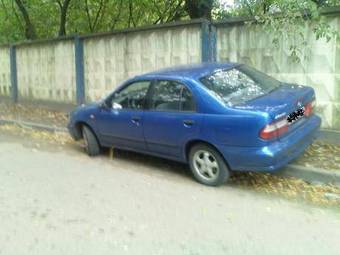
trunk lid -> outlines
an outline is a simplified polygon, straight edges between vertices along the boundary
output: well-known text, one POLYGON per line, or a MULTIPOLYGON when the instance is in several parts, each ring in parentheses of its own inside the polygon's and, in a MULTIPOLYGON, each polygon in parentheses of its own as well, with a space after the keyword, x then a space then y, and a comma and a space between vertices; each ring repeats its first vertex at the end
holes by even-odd
MULTIPOLYGON (((233 107, 238 109, 242 109, 266 112, 271 116, 272 122, 286 118, 290 114, 296 111, 315 99, 314 89, 310 87, 290 84, 285 84, 265 95, 246 102, 241 104, 233 107)), ((301 118, 288 126, 288 132, 287 134, 292 132, 300 126, 306 121, 306 118, 301 118)))
POLYGON ((248 110, 261 111, 269 113, 272 119, 275 120, 279 119, 297 110, 305 105, 309 102, 316 98, 315 96, 313 88, 304 86, 289 84, 283 84, 283 85, 267 94, 262 96, 238 105, 233 107, 240 109, 244 109, 248 110))

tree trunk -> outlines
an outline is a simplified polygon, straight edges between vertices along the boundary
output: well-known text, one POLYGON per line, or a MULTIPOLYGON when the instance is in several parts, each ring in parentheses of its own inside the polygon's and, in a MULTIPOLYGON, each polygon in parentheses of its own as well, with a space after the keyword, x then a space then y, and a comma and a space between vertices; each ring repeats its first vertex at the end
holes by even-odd
POLYGON ((65 0, 63 4, 62 4, 58 1, 60 9, 60 23, 58 35, 61 36, 65 36, 66 34, 66 29, 67 13, 69 5, 71 1, 72 0, 65 0))
POLYGON ((326 0, 312 0, 312 2, 313 2, 319 7, 325 6, 327 2, 326 0))
POLYGON ((211 14, 214 0, 185 0, 185 9, 189 15, 191 19, 201 18, 205 18, 209 20, 211 20, 211 14))
POLYGON ((34 26, 33 25, 31 22, 28 12, 23 3, 21 0, 15 0, 16 3, 24 19, 25 23, 25 35, 26 39, 31 40, 37 39, 37 37, 34 26))

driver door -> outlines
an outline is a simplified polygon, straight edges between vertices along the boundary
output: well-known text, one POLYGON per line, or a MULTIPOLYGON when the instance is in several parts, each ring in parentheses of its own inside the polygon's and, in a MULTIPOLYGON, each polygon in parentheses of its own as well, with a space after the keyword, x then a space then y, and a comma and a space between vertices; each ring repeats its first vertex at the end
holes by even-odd
POLYGON ((150 85, 150 81, 142 80, 144 81, 136 81, 129 84, 113 94, 106 102, 107 107, 104 107, 101 111, 98 122, 99 131, 100 135, 106 146, 115 146, 121 148, 136 150, 145 150, 146 146, 143 133, 143 127, 144 105, 146 95, 150 85))

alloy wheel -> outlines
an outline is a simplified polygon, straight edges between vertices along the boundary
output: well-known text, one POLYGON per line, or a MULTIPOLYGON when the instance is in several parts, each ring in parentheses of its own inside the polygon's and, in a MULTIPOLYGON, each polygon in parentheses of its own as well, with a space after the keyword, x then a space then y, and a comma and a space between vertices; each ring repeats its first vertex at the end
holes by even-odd
POLYGON ((220 171, 218 163, 215 157, 211 152, 204 150, 199 150, 194 154, 193 159, 193 164, 194 168, 198 175, 200 175, 200 176, 208 181, 213 181, 217 179, 220 171))

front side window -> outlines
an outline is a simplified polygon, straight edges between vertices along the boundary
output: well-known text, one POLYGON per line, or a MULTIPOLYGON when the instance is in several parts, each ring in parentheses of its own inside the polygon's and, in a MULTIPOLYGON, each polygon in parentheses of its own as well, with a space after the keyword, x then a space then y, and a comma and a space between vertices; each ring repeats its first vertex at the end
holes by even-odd
POLYGON ((225 103, 233 105, 239 104, 256 98, 260 96, 264 95, 274 90, 279 87, 281 83, 275 79, 255 69, 245 65, 241 65, 228 70, 219 70, 208 76, 201 78, 200 81, 211 91, 220 99, 225 103))
POLYGON ((195 111, 195 105, 193 97, 191 92, 182 84, 178 82, 174 81, 169 81, 163 80, 165 81, 157 81, 153 86, 151 90, 151 95, 148 108, 152 110, 165 111, 195 111))
POLYGON ((150 83, 150 81, 139 81, 131 84, 114 94, 110 101, 111 107, 115 104, 120 106, 123 109, 143 109, 146 96, 150 83))

